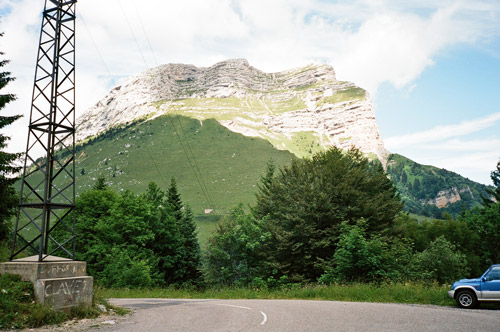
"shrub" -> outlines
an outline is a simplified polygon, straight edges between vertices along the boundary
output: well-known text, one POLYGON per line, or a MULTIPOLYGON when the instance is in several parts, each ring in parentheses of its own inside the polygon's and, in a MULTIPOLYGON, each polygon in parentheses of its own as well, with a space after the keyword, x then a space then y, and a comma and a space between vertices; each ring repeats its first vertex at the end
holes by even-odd
POLYGON ((437 237, 437 239, 430 243, 429 247, 417 256, 418 264, 422 273, 422 277, 426 279, 436 280, 440 283, 452 282, 465 276, 469 273, 466 256, 461 252, 457 250, 455 245, 446 240, 443 236, 437 237))
POLYGON ((362 219, 355 225, 351 225, 343 223, 341 229, 341 234, 337 248, 333 256, 333 261, 325 269, 325 273, 317 280, 322 283, 347 282, 357 281, 366 282, 406 281, 414 278, 414 270, 412 262, 413 250, 411 243, 405 240, 395 239, 391 242, 385 241, 379 236, 368 237, 367 232, 366 221, 362 219))

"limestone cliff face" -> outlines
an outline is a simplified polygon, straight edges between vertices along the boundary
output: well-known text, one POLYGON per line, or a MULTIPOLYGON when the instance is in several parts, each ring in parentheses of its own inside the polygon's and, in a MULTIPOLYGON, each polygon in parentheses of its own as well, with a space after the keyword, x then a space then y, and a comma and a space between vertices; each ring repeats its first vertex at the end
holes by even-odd
POLYGON ((370 100, 366 91, 348 82, 337 81, 333 67, 326 65, 313 65, 276 73, 265 73, 251 66, 243 58, 220 62, 208 68, 199 68, 192 65, 176 64, 163 65, 130 78, 109 92, 106 96, 77 120, 77 141, 99 134, 111 127, 142 118, 151 118, 167 114, 188 116, 201 120, 213 118, 232 131, 269 140, 276 148, 289 150, 300 157, 309 155, 333 145, 343 148, 355 147, 367 154, 378 157, 384 164, 388 154, 381 139, 370 100))
POLYGON ((466 193, 473 197, 474 195, 469 187, 459 189, 454 186, 452 189, 439 191, 435 198, 426 202, 422 202, 425 203, 437 206, 439 208, 443 208, 451 204, 462 200, 460 193, 461 194, 466 193))

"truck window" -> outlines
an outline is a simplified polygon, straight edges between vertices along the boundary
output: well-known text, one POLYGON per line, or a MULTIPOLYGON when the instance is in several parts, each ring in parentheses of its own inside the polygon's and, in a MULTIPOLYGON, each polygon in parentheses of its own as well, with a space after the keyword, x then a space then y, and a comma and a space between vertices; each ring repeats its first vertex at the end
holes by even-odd
POLYGON ((491 269, 486 276, 487 280, 500 280, 500 267, 495 267, 491 269))

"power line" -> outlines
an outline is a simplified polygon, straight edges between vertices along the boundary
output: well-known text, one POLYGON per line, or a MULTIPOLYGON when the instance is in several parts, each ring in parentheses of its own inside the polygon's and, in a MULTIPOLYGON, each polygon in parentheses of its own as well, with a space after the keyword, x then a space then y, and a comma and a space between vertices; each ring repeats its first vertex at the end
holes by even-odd
POLYGON ((119 5, 127 24, 132 35, 134 39, 140 54, 146 66, 149 71, 150 68, 145 58, 141 48, 139 44, 135 34, 131 26, 127 16, 124 10, 122 5, 121 0, 118 0, 119 5))
MULTIPOLYGON (((208 189, 204 180, 190 144, 189 143, 186 133, 179 118, 179 114, 176 114, 180 130, 178 131, 171 116, 167 116, 173 129, 176 134, 178 141, 199 186, 201 190, 201 192, 210 208, 215 209, 215 206, 210 198, 208 189), (181 136, 184 136, 184 143, 181 136), (183 134, 178 134, 180 132, 183 134)), ((119 5, 128 27, 132 35, 138 50, 147 69, 151 70, 140 45, 120 0, 118 0, 119 5)), ((92 34, 85 21, 82 14, 80 12, 80 17, 96 51, 113 84, 116 85, 109 69, 92 35, 92 34)), ((145 28, 136 5, 134 4, 134 8, 143 32, 145 36, 157 67, 159 65, 156 56, 145 28)), ((147 146, 144 146, 157 172, 167 187, 168 184, 160 170, 153 156, 147 146)))
MULTIPOLYGON (((199 166, 198 166, 190 145, 187 139, 187 136, 181 123, 177 115, 177 117, 181 131, 184 137, 185 142, 188 147, 191 154, 191 158, 188 152, 182 141, 181 135, 175 135, 177 136, 182 149, 200 187, 202 194, 205 198, 210 207, 210 208, 214 209, 215 207, 209 196, 207 187, 203 179, 199 166)), ((135 41, 137 47, 146 66, 149 71, 149 66, 145 58, 140 45, 132 28, 121 3, 120 0, 118 0, 121 10, 124 16, 128 26, 132 34, 135 41)), ((134 2, 134 7, 140 24, 147 41, 157 67, 159 65, 153 49, 151 45, 150 40, 144 26, 138 10, 134 2)), ((175 133, 178 133, 174 123, 170 116, 167 116, 173 128, 175 133)), ((150 158, 154 161, 153 157, 149 152, 150 158)), ((157 166, 157 170, 160 174, 160 172, 157 166)))
POLYGON ((109 77, 114 87, 116 84, 104 59, 96 44, 94 39, 85 21, 83 16, 80 11, 79 15, 82 22, 96 51, 102 63, 108 74, 109 77))
MULTIPOLYGON (((194 159, 194 154, 190 145, 188 142, 186 134, 179 117, 176 112, 178 122, 182 132, 183 132, 184 137, 192 157, 193 161, 194 164, 201 178, 201 171, 195 158, 194 159)), ((209 204, 212 209, 214 208, 214 204, 213 203, 210 199, 208 194, 208 190, 204 181, 202 179, 202 185, 205 190, 206 191, 208 196, 207 195, 208 202, 209 204)))
POLYGON ((142 19, 136 5, 135 1, 132 1, 133 5, 135 9, 136 14, 139 19, 139 22, 141 26, 143 32, 145 36, 149 47, 153 56, 154 61, 157 67, 159 65, 154 51, 152 47, 147 33, 144 27, 142 19))

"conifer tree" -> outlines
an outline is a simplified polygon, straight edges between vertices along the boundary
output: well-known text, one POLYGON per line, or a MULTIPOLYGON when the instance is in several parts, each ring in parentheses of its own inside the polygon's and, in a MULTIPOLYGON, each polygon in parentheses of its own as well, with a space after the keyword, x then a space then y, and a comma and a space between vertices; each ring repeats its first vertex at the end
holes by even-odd
POLYGON ((487 193, 492 197, 490 198, 483 198, 483 201, 484 205, 489 206, 494 205, 496 201, 496 203, 500 203, 500 161, 499 161, 496 166, 496 170, 492 171, 490 176, 493 183, 495 187, 495 189, 486 189, 487 193))
POLYGON ((179 193, 178 192, 176 182, 172 177, 170 186, 167 192, 167 200, 168 204, 173 211, 173 215, 176 221, 179 230, 181 241, 181 246, 179 252, 178 268, 176 274, 176 279, 179 284, 189 284, 198 285, 201 281, 201 252, 197 237, 196 226, 191 209, 188 207, 184 207, 179 193))
MULTIPOLYGON (((0 133, 0 241, 5 240, 8 235, 10 218, 15 214, 18 198, 12 184, 18 179, 14 176, 21 169, 12 163, 21 156, 20 154, 12 153, 8 153, 4 151, 10 138, 0 133)), ((22 116, 17 115, 15 116, 0 116, 0 129, 11 124, 22 116)), ((0 94, 0 111, 9 103, 16 99, 15 95, 7 93, 8 94, 0 94)), ((6 87, 8 83, 15 79, 10 76, 10 72, 0 72, 0 90, 6 87)), ((0 61, 0 67, 3 67, 9 63, 7 59, 0 61)), ((4 34, 0 33, 0 38, 4 34)), ((2 51, 0 55, 4 54, 2 51)))
POLYGON ((192 211, 190 207, 186 206, 184 210, 182 221, 179 224, 179 229, 182 241, 182 247, 184 251, 183 259, 180 263, 181 269, 183 271, 182 282, 184 284, 200 285, 202 275, 201 272, 201 251, 197 236, 196 223, 195 223, 192 211))
POLYGON ((182 218, 182 209, 183 207, 181 199, 177 189, 176 180, 172 177, 170 186, 167 192, 167 201, 173 210, 176 218, 179 222, 182 218))
POLYGON ((97 179, 92 188, 94 190, 104 190, 109 187, 106 183, 106 180, 104 176, 102 175, 100 175, 97 179))
POLYGON ((155 214, 151 221, 151 228, 154 234, 154 239, 150 245, 151 249, 159 259, 158 264, 158 271, 163 277, 165 284, 171 284, 177 282, 177 276, 182 256, 182 247, 183 243, 176 218, 175 218, 173 209, 167 201, 165 193, 153 182, 148 184, 148 189, 144 196, 147 201, 152 204, 155 214))

